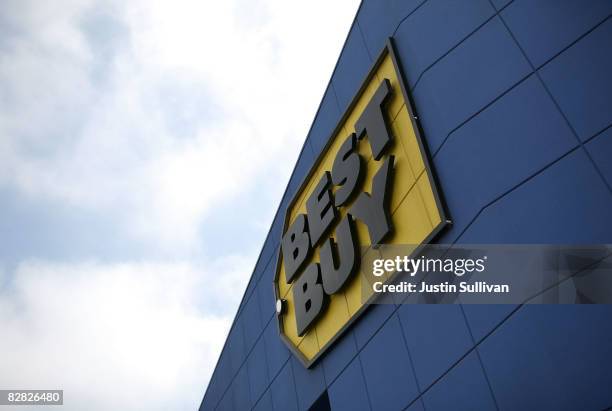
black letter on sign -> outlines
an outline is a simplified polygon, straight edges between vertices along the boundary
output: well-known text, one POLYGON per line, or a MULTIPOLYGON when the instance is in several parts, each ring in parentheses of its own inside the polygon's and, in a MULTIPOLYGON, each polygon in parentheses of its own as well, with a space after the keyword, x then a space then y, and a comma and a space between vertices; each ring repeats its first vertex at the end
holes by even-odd
POLYGON ((391 174, 393 170, 394 156, 389 156, 382 166, 373 178, 371 195, 362 192, 350 209, 349 213, 364 222, 367 226, 372 245, 379 245, 391 231, 392 227, 389 210, 389 205, 391 182, 391 174))
POLYGON ((332 172, 332 182, 336 185, 341 187, 336 192, 334 198, 337 207, 345 204, 355 192, 363 174, 362 167, 361 158, 356 151, 356 136, 353 132, 345 141, 340 148, 333 163, 332 172))
POLYGON ((353 220, 349 213, 341 221, 336 230, 337 248, 332 238, 327 239, 320 249, 320 256, 323 288, 326 294, 330 295, 335 293, 340 290, 357 268, 357 263, 359 259, 359 250, 355 237, 353 220))
POLYGON ((291 283, 296 272, 300 269, 306 260, 310 251, 309 237, 306 225, 307 220, 305 214, 299 214, 296 218, 283 237, 281 246, 282 250, 285 268, 285 272, 287 283, 291 283))
POLYGON ((295 282, 293 286, 293 293, 295 308, 295 313, 298 335, 302 336, 313 322, 323 311, 325 300, 325 295, 321 283, 319 263, 315 263, 308 266, 307 268, 295 282))
POLYGON ((326 170, 306 203, 311 244, 314 247, 319 241, 323 235, 331 226, 337 215, 336 210, 333 205, 332 195, 330 189, 330 173, 326 170))
POLYGON ((387 128, 382 109, 384 103, 391 93, 391 87, 388 79, 384 79, 374 94, 355 125, 358 138, 362 139, 367 133, 374 159, 378 160, 382 157, 383 153, 391 141, 390 135, 387 128))

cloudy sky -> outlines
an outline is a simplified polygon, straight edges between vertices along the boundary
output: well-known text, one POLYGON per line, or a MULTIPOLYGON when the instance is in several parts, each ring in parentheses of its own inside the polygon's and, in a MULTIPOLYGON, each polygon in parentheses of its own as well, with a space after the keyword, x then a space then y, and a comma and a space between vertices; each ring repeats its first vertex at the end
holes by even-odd
POLYGON ((194 409, 198 406, 283 191, 358 6, 358 0, 292 2, 284 0, 124 0, 3 0, 0 6, 0 389, 65 389, 65 410, 163 410, 194 409))

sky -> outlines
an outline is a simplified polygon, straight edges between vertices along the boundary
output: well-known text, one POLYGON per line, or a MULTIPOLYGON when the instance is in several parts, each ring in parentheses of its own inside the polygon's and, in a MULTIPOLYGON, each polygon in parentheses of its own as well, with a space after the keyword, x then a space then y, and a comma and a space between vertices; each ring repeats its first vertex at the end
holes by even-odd
POLYGON ((358 0, 291 2, 284 0, 129 0, 58 0, 52 1, 4 0, 0 6, 0 389, 64 389, 65 410, 194 410, 198 407, 283 192, 358 7, 358 0))

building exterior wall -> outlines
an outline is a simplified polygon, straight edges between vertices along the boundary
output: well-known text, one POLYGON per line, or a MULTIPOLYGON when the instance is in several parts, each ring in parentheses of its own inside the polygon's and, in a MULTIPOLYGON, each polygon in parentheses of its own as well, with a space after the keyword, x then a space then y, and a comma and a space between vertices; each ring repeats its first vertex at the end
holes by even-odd
POLYGON ((611 0, 469 0, 364 0, 361 4, 277 212, 202 403, 201 410, 262 409, 307 410, 326 390, 332 409, 556 409, 603 409, 612 405, 612 306, 539 306, 379 305, 371 307, 312 368, 306 369, 280 340, 274 316, 273 278, 285 210, 390 35, 393 39, 416 109, 453 225, 438 238, 439 243, 546 243, 575 244, 612 243, 612 18, 611 0))

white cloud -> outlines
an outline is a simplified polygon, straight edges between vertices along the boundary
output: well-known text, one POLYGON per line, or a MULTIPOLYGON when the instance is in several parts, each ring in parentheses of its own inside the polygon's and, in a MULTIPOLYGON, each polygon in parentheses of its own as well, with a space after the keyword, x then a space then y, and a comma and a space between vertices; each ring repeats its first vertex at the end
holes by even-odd
MULTIPOLYGON (((0 189, 14 190, 46 211, 54 205, 90 216, 100 215, 120 244, 152 247, 151 260, 118 262, 51 262, 32 259, 18 264, 0 261, 0 351, 0 387, 65 389, 66 409, 134 410, 147 409, 194 409, 200 401, 259 250, 326 85, 357 7, 358 0, 291 2, 280 0, 175 0, 63 0, 57 1, 7 0, 0 9, 0 189), (202 229, 220 231, 205 235, 209 242, 222 237, 223 228, 211 221, 219 210, 232 209, 233 234, 247 223, 258 228, 258 235, 245 241, 253 248, 232 251, 232 255, 214 255, 202 238, 202 229)), ((72 241, 79 241, 74 232, 88 227, 70 228, 72 241)), ((6 233, 0 233, 0 241, 10 241, 6 233)), ((62 241, 61 232, 49 237, 62 241)), ((110 260, 102 254, 98 261, 110 260)))
POLYGON ((129 410, 196 409, 229 329, 233 310, 244 289, 244 272, 249 269, 244 258, 230 257, 205 268, 185 263, 158 264, 146 263, 128 263, 108 265, 93 263, 69 264, 30 262, 21 264, 14 273, 10 292, 0 295, 1 360, 0 387, 20 389, 64 389, 66 410, 129 410), (219 295, 226 308, 215 314, 203 314, 200 305, 202 295, 209 296, 219 295))
MULTIPOLYGON (((15 30, 2 41, 0 71, 2 90, 0 125, 1 144, 0 185, 9 185, 35 198, 116 215, 121 230, 139 241, 156 242, 164 248, 182 249, 198 245, 198 227, 212 208, 223 204, 255 182, 279 199, 318 105, 356 6, 354 1, 291 3, 279 0, 250 1, 150 0, 124 2, 88 1, 45 4, 23 1, 3 5, 3 16, 15 30)), ((260 217, 271 219, 270 211, 260 217)))

